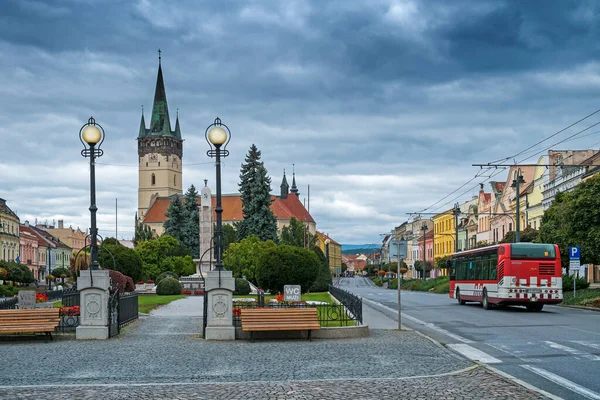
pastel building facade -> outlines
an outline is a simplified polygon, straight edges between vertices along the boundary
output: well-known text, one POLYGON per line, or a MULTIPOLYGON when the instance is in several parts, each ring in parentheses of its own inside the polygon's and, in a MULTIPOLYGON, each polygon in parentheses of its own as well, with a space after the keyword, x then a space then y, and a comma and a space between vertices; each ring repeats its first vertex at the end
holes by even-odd
POLYGON ((0 260, 7 261, 16 261, 20 254, 20 241, 19 232, 20 220, 16 213, 12 211, 10 207, 7 204, 5 199, 0 198, 0 260))

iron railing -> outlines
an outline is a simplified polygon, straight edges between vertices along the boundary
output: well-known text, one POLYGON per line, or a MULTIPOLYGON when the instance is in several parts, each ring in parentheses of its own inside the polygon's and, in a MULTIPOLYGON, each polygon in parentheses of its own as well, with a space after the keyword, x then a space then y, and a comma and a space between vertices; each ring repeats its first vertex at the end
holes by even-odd
POLYGON ((63 307, 67 307, 80 306, 80 295, 79 291, 75 288, 70 288, 62 292, 62 305, 63 307))
POLYGON ((17 309, 18 299, 18 297, 14 296, 16 297, 12 297, 4 298, 0 299, 0 310, 17 309))
POLYGON ((349 326, 358 325, 362 324, 362 320, 356 319, 347 309, 343 304, 325 304, 287 303, 265 303, 263 307, 255 302, 248 303, 236 302, 233 305, 233 324, 237 327, 241 327, 241 321, 240 319, 241 309, 274 308, 316 308, 317 310, 319 324, 324 327, 349 326))
POLYGON ((345 307, 355 320, 360 322, 362 324, 363 320, 362 315, 362 299, 358 296, 337 287, 329 285, 329 293, 341 303, 345 307))
POLYGON ((53 301, 59 299, 61 299, 63 296, 64 291, 62 290, 52 290, 43 292, 48 297, 48 301, 53 301))
POLYGON ((119 323, 119 328, 133 321, 138 318, 138 293, 124 293, 119 295, 119 315, 118 319, 119 323))

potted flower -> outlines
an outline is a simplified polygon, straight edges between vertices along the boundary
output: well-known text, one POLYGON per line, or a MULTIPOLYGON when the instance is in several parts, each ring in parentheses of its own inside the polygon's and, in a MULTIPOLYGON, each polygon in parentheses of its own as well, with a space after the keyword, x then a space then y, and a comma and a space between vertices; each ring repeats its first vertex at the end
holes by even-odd
POLYGON ((79 325, 80 321, 80 306, 73 306, 71 307, 60 307, 59 312, 60 319, 59 326, 63 331, 68 330, 73 330, 79 325))
POLYGON ((143 280, 142 282, 141 280, 137 282, 135 286, 135 291, 143 291, 145 290, 145 286, 143 280))
POLYGON ((145 289, 148 290, 152 289, 154 286, 154 281, 152 280, 147 280, 145 284, 145 289))

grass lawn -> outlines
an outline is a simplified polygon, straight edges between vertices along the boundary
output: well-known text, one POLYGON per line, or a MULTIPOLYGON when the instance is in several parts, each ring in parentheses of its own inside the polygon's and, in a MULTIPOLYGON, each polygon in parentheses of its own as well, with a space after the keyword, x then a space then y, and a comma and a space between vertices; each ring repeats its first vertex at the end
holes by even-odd
POLYGON ((561 305, 576 305, 600 308, 600 289, 582 289, 576 291, 576 297, 573 297, 573 291, 564 291, 563 294, 564 299, 561 305))
MULTIPOLYGON (((321 301, 329 303, 333 302, 328 292, 317 292, 315 293, 305 293, 300 296, 303 301, 321 301)), ((257 302, 258 300, 256 295, 234 295, 233 298, 254 298, 257 302)), ((275 295, 265 295, 265 300, 266 302, 275 297, 275 295)))
POLYGON ((181 299, 185 297, 184 295, 167 295, 163 296, 155 295, 139 295, 138 298, 138 309, 140 313, 147 313, 152 310, 158 307, 169 303, 175 300, 181 299))

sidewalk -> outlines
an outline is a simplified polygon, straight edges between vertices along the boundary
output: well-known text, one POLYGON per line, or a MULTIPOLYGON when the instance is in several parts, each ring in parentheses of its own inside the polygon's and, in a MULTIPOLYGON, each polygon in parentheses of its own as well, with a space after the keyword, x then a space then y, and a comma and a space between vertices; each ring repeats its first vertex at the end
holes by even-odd
POLYGON ((363 301, 363 323, 369 326, 370 329, 397 329, 397 320, 391 318, 378 311, 371 307, 367 305, 363 301))

